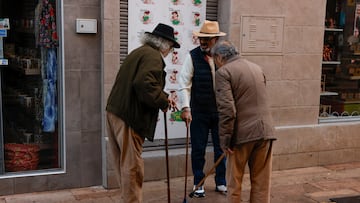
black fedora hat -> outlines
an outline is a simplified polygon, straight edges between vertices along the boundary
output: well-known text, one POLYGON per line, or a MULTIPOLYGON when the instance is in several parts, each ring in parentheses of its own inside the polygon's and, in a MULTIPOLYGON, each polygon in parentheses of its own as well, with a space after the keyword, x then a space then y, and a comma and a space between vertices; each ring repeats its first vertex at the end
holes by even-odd
POLYGON ((174 47, 176 48, 180 48, 180 44, 176 41, 174 35, 174 31, 173 27, 169 26, 165 24, 159 23, 151 33, 149 32, 144 32, 146 33, 158 36, 166 39, 174 43, 174 47))

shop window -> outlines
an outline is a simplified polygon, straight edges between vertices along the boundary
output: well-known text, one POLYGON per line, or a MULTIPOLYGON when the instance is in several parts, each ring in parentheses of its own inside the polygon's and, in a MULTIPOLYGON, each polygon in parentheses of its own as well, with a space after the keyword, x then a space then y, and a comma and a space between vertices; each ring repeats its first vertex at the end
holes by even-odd
POLYGON ((59 128, 61 124, 59 103, 61 95, 59 86, 61 79, 59 60, 59 45, 57 13, 58 2, 54 0, 0 0, 0 44, 0 59, 5 62, 0 67, 1 79, 1 87, 0 102, 1 106, 0 167, 0 177, 8 174, 43 171, 47 169, 58 169, 62 167, 60 149, 61 137, 59 128))
POLYGON ((320 122, 344 120, 356 120, 360 119, 360 87, 359 83, 360 79, 360 45, 359 41, 360 19, 360 1, 336 0, 327 0, 325 24, 324 36, 322 72, 321 81, 321 90, 319 114, 320 122))

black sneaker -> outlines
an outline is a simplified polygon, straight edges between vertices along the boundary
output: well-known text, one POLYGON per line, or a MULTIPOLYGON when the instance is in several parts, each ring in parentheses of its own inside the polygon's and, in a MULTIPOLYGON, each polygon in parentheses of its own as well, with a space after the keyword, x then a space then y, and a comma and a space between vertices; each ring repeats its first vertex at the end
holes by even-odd
POLYGON ((196 189, 196 185, 194 185, 193 190, 195 190, 194 195, 194 197, 199 198, 205 197, 205 193, 204 186, 201 186, 196 189))

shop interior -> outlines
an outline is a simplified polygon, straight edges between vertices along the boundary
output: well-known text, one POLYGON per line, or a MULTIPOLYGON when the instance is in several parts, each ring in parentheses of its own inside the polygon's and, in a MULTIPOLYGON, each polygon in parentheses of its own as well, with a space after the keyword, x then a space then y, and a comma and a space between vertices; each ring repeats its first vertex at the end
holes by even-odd
POLYGON ((321 88, 320 105, 319 116, 320 120, 333 119, 345 119, 360 117, 360 88, 359 84, 360 76, 360 45, 359 41, 360 21, 360 1, 336 0, 327 0, 324 36, 323 57, 322 67, 321 88))
POLYGON ((57 2, 53 0, 0 0, 0 57, 2 64, 0 68, 1 105, 0 164, 0 175, 12 172, 18 172, 59 168, 58 145, 59 141, 58 130, 58 70, 58 43, 56 17, 56 8, 57 2))

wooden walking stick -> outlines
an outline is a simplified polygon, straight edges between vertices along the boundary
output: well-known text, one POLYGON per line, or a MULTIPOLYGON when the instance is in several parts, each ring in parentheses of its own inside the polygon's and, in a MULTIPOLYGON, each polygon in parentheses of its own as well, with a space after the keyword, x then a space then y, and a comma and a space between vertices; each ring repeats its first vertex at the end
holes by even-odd
POLYGON ((186 151, 185 155, 186 153, 185 162, 185 176, 184 193, 184 198, 183 203, 187 203, 187 181, 188 165, 188 156, 189 140, 189 122, 190 121, 186 120, 186 131, 187 129, 186 136, 186 151))
POLYGON ((170 182, 169 169, 169 165, 168 148, 168 136, 167 123, 167 119, 166 112, 164 112, 164 120, 165 136, 165 144, 166 160, 166 165, 167 181, 167 191, 168 203, 172 202, 170 200, 170 182))

